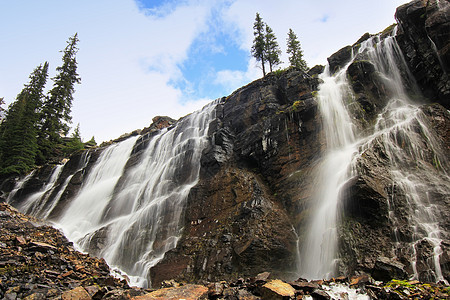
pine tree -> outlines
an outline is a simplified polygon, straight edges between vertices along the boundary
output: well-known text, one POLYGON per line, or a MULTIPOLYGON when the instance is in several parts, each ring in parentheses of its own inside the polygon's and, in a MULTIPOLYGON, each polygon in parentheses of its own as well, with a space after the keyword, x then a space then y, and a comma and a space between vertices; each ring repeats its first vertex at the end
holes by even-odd
POLYGON ((39 116, 39 110, 42 105, 42 99, 44 98, 43 91, 47 80, 48 72, 48 64, 47 62, 36 68, 30 76, 30 81, 18 95, 15 102, 10 105, 4 121, 0 127, 0 159, 1 173, 6 174, 22 174, 27 172, 34 166, 37 152, 37 139, 39 116))
POLYGON ((66 135, 70 128, 68 124, 71 122, 71 111, 73 96, 75 90, 74 85, 80 82, 80 78, 77 72, 77 65, 76 56, 78 49, 77 47, 78 37, 76 33, 73 37, 69 38, 66 48, 63 51, 63 55, 62 59, 63 63, 57 70, 58 74, 52 79, 54 82, 52 89, 50 90, 42 110, 42 124, 39 136, 39 163, 43 163, 52 156, 57 148, 57 145, 61 143, 61 134, 66 135))
POLYGON ((83 144, 87 147, 88 147, 88 148, 97 146, 97 141, 96 143, 95 138, 93 135, 92 138, 87 142, 83 144))
POLYGON ((277 41, 272 29, 266 24, 265 43, 265 47, 266 57, 269 64, 270 72, 272 72, 274 66, 281 64, 280 56, 281 52, 280 48, 277 41))
POLYGON ((251 51, 252 55, 256 58, 257 61, 261 61, 262 68, 264 77, 266 75, 265 68, 266 55, 265 38, 265 25, 260 16, 257 12, 253 28, 254 30, 254 37, 253 45, 251 51))
POLYGON ((83 149, 84 149, 84 145, 81 138, 80 128, 80 124, 78 124, 73 133, 69 141, 65 146, 63 150, 64 155, 68 156, 74 153, 83 149))
POLYGON ((301 50, 301 46, 296 35, 291 28, 289 31, 287 41, 287 53, 290 54, 289 59, 290 65, 298 68, 305 72, 309 69, 308 68, 306 62, 303 58, 303 51, 301 50))

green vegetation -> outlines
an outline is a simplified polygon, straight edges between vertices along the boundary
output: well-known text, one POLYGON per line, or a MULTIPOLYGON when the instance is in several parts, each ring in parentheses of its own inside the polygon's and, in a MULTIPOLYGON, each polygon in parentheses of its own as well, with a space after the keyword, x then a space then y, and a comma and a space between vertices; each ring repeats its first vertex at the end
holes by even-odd
POLYGON ((305 72, 309 69, 308 68, 306 62, 303 58, 303 51, 302 51, 300 43, 296 35, 291 28, 289 31, 287 41, 287 53, 290 55, 289 58, 290 65, 298 68, 305 72))
POLYGON ((281 61, 279 56, 281 53, 278 43, 272 29, 266 24, 265 45, 265 50, 267 58, 269 65, 270 72, 272 72, 274 66, 281 64, 281 61))
POLYGON ((251 51, 252 55, 256 58, 256 60, 261 62, 264 77, 266 75, 265 68, 266 55, 265 46, 265 25, 260 16, 258 12, 256 15, 255 21, 253 26, 254 34, 255 39, 254 37, 253 45, 251 51))
POLYGON ((70 116, 75 83, 80 83, 80 79, 76 71, 77 69, 76 54, 78 50, 77 46, 78 38, 76 34, 70 38, 64 51, 63 58, 63 65, 57 68, 58 74, 53 78, 54 84, 44 102, 42 110, 42 124, 39 133, 38 142, 39 148, 38 163, 43 163, 56 154, 57 145, 61 143, 61 135, 66 135, 70 128, 68 125, 71 121, 71 116, 70 116))
POLYGON ((19 174, 25 173, 34 167, 35 159, 38 151, 37 138, 40 118, 39 109, 42 106, 43 92, 47 79, 48 73, 48 63, 46 62, 42 65, 37 67, 30 76, 30 81, 17 96, 17 100, 10 105, 5 118, 0 127, 0 166, 2 174, 8 174, 12 173, 19 174))
MULTIPOLYGON (((281 58, 280 60, 281 51, 275 35, 272 29, 262 19, 259 13, 257 13, 253 27, 254 38, 251 53, 259 63, 260 61, 264 77, 266 73, 265 63, 268 63, 270 72, 272 72, 274 67, 282 63, 281 58)), ((290 66, 296 67, 305 72, 308 70, 306 62, 303 58, 303 52, 297 37, 293 31, 289 29, 287 41, 287 52, 289 55, 290 66)))
POLYGON ((295 101, 292 106, 292 110, 294 111, 298 111, 301 105, 301 101, 297 100, 299 101, 295 101))
POLYGON ((77 69, 76 54, 78 50, 77 46, 78 38, 76 34, 68 40, 67 45, 63 52, 62 65, 56 68, 57 74, 53 79, 53 88, 44 96, 44 90, 47 80, 49 66, 47 62, 39 66, 31 73, 29 81, 8 108, 4 119, 0 126, 0 174, 25 174, 37 165, 42 164, 63 153, 68 155, 83 148, 78 126, 73 136, 67 141, 62 140, 62 136, 67 134, 70 129, 72 101, 76 83, 80 83, 80 79, 76 71, 77 69))
POLYGON ((438 296, 445 295, 450 297, 450 287, 445 287, 438 285, 426 283, 422 283, 418 281, 412 281, 392 279, 390 282, 386 283, 386 287, 393 288, 394 292, 402 296, 407 297, 414 295, 420 295, 424 293, 428 293, 431 298, 429 299, 443 299, 438 296))
POLYGON ((65 156, 66 156, 84 149, 84 145, 81 139, 79 124, 78 124, 74 131, 74 132, 69 140, 62 149, 63 152, 65 156))

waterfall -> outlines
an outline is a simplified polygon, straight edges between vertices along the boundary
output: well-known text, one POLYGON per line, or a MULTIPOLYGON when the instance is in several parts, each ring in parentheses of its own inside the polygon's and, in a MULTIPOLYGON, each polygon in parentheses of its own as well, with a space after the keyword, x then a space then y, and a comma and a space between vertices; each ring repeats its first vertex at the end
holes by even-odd
POLYGON ((340 196, 339 191, 350 176, 352 158, 356 150, 354 128, 350 117, 345 107, 348 97, 352 96, 350 86, 347 81, 346 68, 341 69, 336 75, 331 76, 328 65, 320 78, 324 81, 319 88, 318 99, 319 108, 322 115, 323 124, 328 149, 319 168, 315 189, 316 193, 313 197, 315 204, 313 208, 314 213, 307 231, 306 242, 301 246, 300 265, 300 276, 310 279, 328 278, 333 276, 335 255, 337 248, 337 229, 338 205, 340 196))
MULTIPOLYGON (((209 124, 215 116, 215 102, 200 111, 195 112, 177 122, 175 127, 164 131, 152 138, 139 163, 125 173, 116 188, 117 192, 105 208, 102 219, 102 231, 110 232, 105 239, 105 247, 101 250, 101 254, 111 266, 119 268, 126 273, 134 284, 142 286, 147 286, 148 273, 150 268, 163 258, 165 252, 175 247, 180 237, 183 225, 184 209, 190 189, 197 184, 199 177, 201 154, 208 142, 208 132, 209 124)), ((95 233, 88 239, 84 239, 83 243, 89 244, 95 233)))
MULTIPOLYGON (((122 274, 127 276, 132 285, 146 287, 150 286, 149 269, 164 257, 165 252, 175 247, 182 233, 184 210, 190 189, 198 183, 202 150, 207 146, 209 124, 215 117, 216 101, 181 119, 173 126, 147 136, 135 136, 111 145, 104 149, 92 167, 86 168, 90 157, 86 151, 77 170, 73 171, 63 180, 59 178, 64 169, 65 165, 57 165, 53 170, 46 184, 37 192, 29 196, 17 206, 20 210, 42 218, 52 220, 80 250, 104 257, 108 264, 122 274), (82 173, 84 177, 83 182, 76 195, 65 204, 59 207, 61 199, 73 177, 82 173), (59 206, 57 214, 51 213, 59 206), (136 150, 137 143, 142 151, 136 150)), ((10 194, 11 199, 34 174, 31 174, 19 182, 10 194)))
MULTIPOLYGON (((359 160, 367 150, 378 147, 389 160, 389 177, 392 182, 391 198, 387 199, 393 234, 397 240, 393 244, 401 248, 402 244, 397 234, 399 219, 395 214, 394 204, 398 195, 403 195, 408 216, 407 225, 412 233, 408 240, 410 250, 411 266, 414 272, 413 278, 420 279, 416 265, 418 258, 418 244, 425 242, 433 246, 433 261, 428 263, 433 275, 426 280, 444 281, 439 261, 442 250, 440 246, 444 233, 439 227, 439 206, 430 197, 435 190, 444 195, 450 194, 450 178, 445 171, 446 158, 442 155, 437 142, 418 105, 409 98, 405 85, 412 94, 419 94, 414 81, 407 68, 403 57, 394 37, 390 36, 382 40, 378 35, 362 43, 358 50, 358 54, 352 57, 351 61, 337 73, 330 76, 328 66, 321 78, 324 82, 319 86, 318 99, 328 149, 322 162, 316 179, 318 190, 314 198, 309 230, 300 252, 300 275, 308 279, 329 278, 336 271, 339 216, 339 203, 342 196, 342 187, 355 174, 359 160), (346 106, 352 100, 353 94, 347 78, 346 70, 353 61, 360 58, 367 59, 374 65, 378 75, 382 78, 390 100, 378 117, 371 133, 356 132, 346 106), (405 66, 404 70, 399 69, 398 65, 405 66)), ((401 249, 392 249, 395 253, 401 249)))
POLYGON ((34 216, 39 216, 42 212, 44 208, 44 205, 49 198, 52 192, 55 187, 56 182, 60 174, 63 169, 64 165, 56 165, 53 170, 49 180, 41 190, 27 198, 20 208, 22 212, 23 211, 34 216))
POLYGON ((14 198, 18 191, 22 189, 25 184, 31 179, 36 171, 37 170, 33 170, 27 175, 23 178, 17 182, 14 188, 9 194, 7 198, 7 203, 12 203, 14 198))

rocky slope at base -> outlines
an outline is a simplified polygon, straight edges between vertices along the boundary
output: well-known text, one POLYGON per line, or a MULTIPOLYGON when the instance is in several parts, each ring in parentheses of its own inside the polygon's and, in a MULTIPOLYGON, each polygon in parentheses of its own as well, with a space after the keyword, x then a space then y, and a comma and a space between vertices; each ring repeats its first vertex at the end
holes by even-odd
POLYGON ((197 284, 188 284, 178 283, 172 280, 163 282, 161 290, 148 290, 129 287, 124 280, 113 278, 105 261, 74 250, 72 244, 57 230, 34 218, 22 214, 5 203, 0 203, 0 299, 14 300, 19 299, 37 300, 44 299, 142 299, 222 299, 231 300, 248 299, 302 299, 306 294, 316 299, 330 299, 334 296, 344 297, 350 293, 366 293, 374 299, 392 298, 399 299, 407 299, 406 294, 425 297, 447 297, 450 293, 450 289, 440 285, 422 285, 417 282, 406 282, 394 281, 382 287, 380 282, 376 283, 366 275, 349 279, 342 277, 328 282, 318 281, 310 282, 299 280, 288 283, 272 278, 270 273, 264 272, 253 278, 239 279, 233 282, 217 282, 197 284), (333 291, 338 284, 351 285, 352 289, 333 291))

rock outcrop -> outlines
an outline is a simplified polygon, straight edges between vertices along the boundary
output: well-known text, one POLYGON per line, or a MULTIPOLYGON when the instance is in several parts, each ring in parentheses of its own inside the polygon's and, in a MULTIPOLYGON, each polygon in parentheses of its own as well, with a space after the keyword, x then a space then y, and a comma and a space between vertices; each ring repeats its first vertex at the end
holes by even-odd
POLYGON ((205 150, 203 156, 200 182, 190 192, 187 209, 184 234, 175 250, 169 251, 158 265, 152 268, 151 275, 154 284, 174 277, 190 281, 203 280, 235 279, 240 276, 253 276, 260 272, 269 271, 282 277, 294 277, 298 238, 294 228, 305 221, 300 206, 307 206, 308 191, 312 188, 309 173, 313 168, 323 146, 320 121, 316 103, 312 94, 317 88, 318 80, 295 69, 289 69, 281 74, 271 74, 236 91, 217 107, 218 118, 211 128, 211 146, 205 150))
POLYGON ((429 1, 415 0, 407 4, 400 6, 397 10, 396 15, 399 25, 399 31, 397 35, 397 39, 412 73, 426 98, 438 102, 448 109, 450 108, 450 79, 449 75, 450 69, 450 3, 446 1, 433 0, 429 1))

